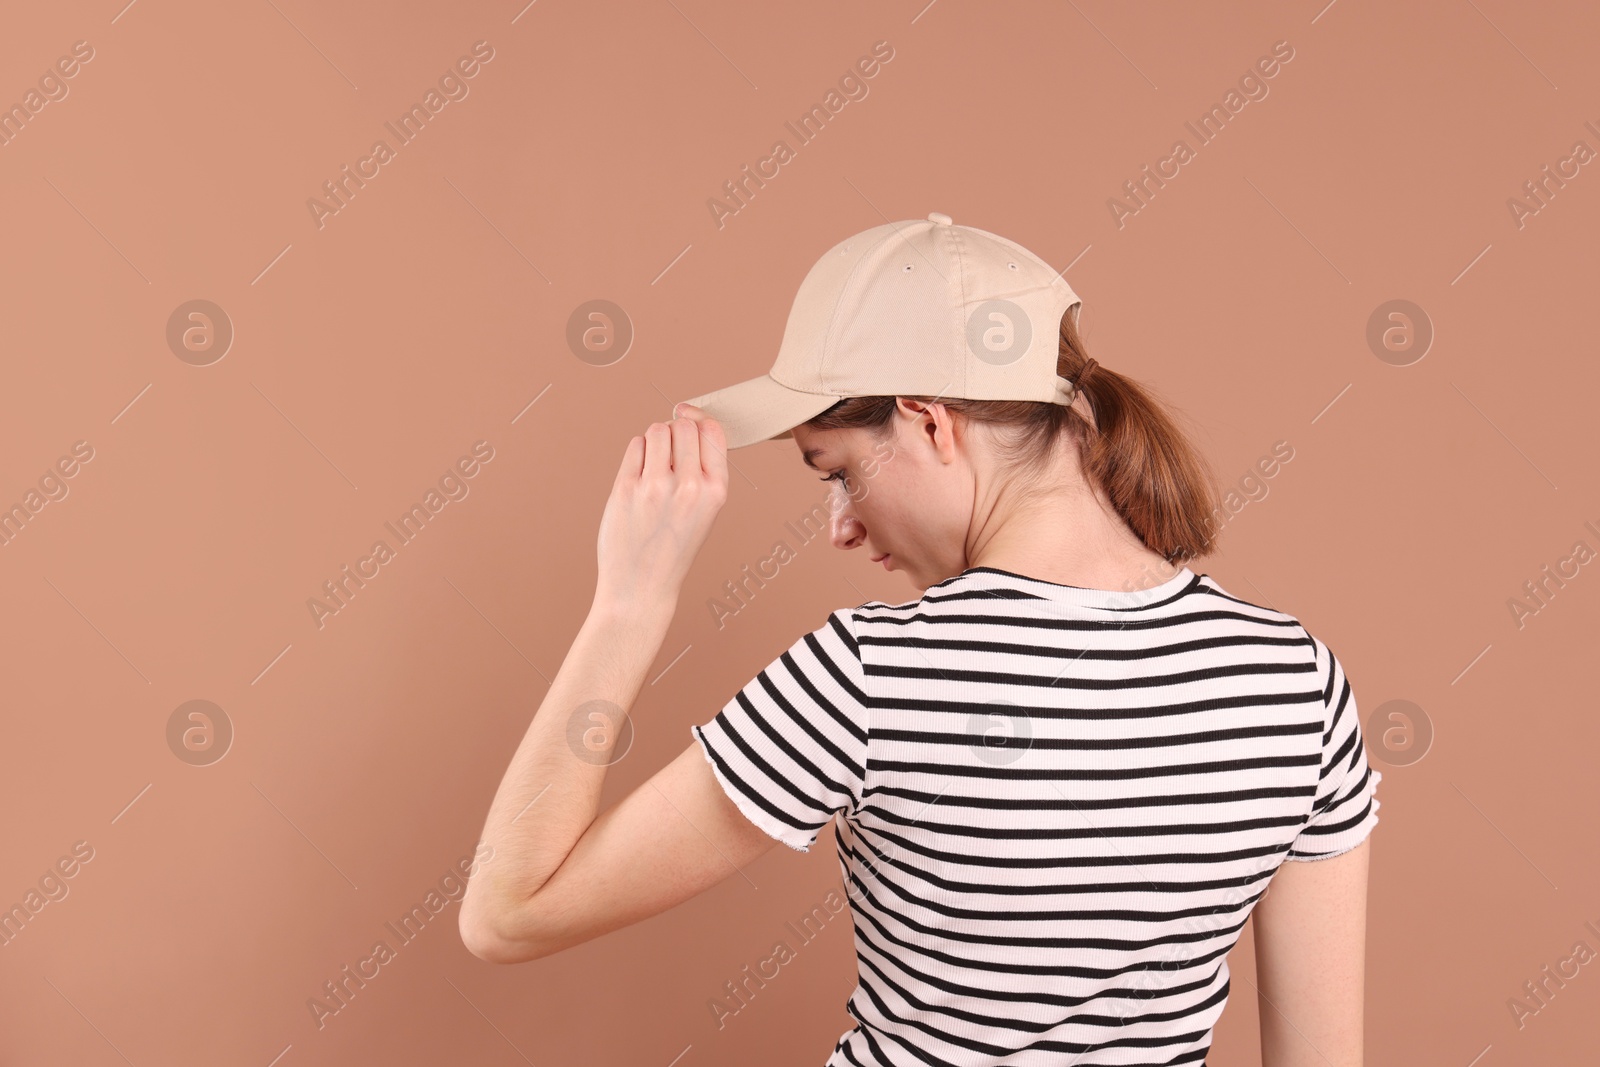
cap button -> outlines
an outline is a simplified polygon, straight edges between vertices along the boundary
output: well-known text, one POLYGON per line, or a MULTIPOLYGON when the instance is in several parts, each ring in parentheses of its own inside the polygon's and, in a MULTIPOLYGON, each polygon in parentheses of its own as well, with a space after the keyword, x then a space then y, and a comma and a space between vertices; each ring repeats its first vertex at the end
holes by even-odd
POLYGON ((928 220, 943 225, 951 225, 952 219, 949 215, 937 212, 933 212, 928 215, 928 220))

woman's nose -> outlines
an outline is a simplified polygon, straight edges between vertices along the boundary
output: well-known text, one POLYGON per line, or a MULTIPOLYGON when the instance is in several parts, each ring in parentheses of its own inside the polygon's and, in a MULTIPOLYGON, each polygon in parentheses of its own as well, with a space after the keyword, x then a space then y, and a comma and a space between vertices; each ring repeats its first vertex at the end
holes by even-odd
POLYGON ((834 547, 845 550, 857 547, 865 541, 865 529, 862 523, 852 515, 847 507, 836 507, 830 518, 830 540, 834 547))

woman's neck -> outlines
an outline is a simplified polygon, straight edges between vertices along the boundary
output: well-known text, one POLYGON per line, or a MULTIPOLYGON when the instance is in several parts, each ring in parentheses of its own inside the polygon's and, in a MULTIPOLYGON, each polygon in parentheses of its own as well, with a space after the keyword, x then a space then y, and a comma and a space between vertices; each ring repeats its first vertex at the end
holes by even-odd
POLYGON ((1161 554, 1144 545, 1103 496, 1081 491, 1059 493, 1014 509, 1001 520, 984 524, 993 531, 968 551, 969 566, 988 566, 1059 584, 1095 589, 1131 592, 1163 584, 1182 572, 1183 565, 1169 563, 1161 554))

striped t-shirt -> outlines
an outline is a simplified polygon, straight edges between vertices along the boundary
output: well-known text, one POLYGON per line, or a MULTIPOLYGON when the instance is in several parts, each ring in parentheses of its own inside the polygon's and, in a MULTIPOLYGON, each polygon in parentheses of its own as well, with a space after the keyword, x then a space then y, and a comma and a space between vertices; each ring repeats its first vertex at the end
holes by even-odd
POLYGON ((978 565, 931 587, 917 601, 839 609, 772 662, 707 723, 691 727, 724 790, 756 826, 803 853, 831 820, 853 921, 859 980, 845 1007, 857 1024, 835 1045, 826 1067, 923 1064, 1028 1067, 1203 1064, 1229 993, 1228 952, 1280 863, 1333 857, 1358 845, 1376 825, 1378 771, 1369 769, 1351 686, 1333 653, 1290 615, 1243 601, 1188 567, 1154 588, 1131 592, 1086 589, 978 565))

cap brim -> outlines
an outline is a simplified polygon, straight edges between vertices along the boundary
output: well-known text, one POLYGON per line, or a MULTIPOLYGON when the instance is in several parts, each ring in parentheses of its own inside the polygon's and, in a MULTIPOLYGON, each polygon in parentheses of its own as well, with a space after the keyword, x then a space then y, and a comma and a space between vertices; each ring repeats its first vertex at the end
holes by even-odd
POLYGON ((792 389, 764 374, 757 377, 684 401, 700 408, 722 425, 729 449, 741 448, 767 440, 792 438, 791 430, 835 404, 844 397, 804 392, 792 389))

